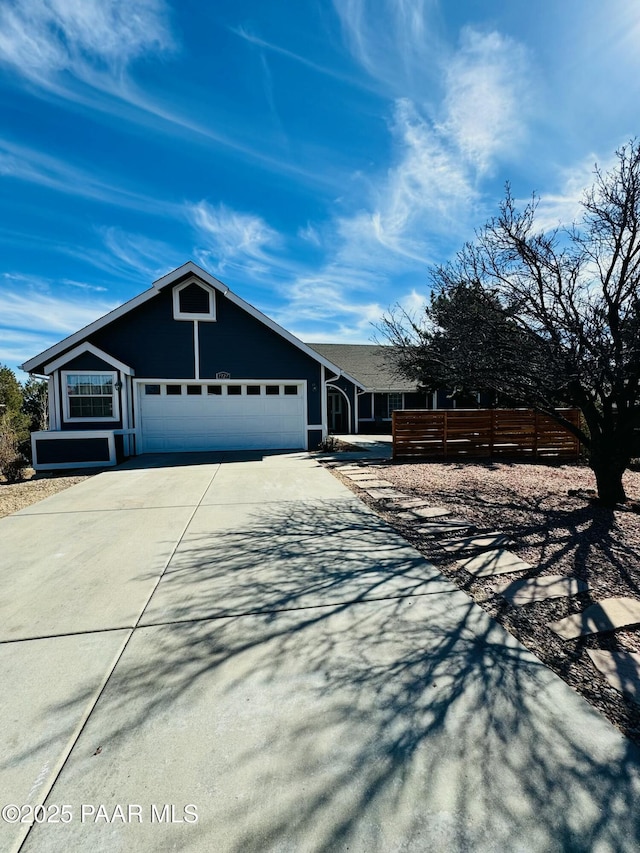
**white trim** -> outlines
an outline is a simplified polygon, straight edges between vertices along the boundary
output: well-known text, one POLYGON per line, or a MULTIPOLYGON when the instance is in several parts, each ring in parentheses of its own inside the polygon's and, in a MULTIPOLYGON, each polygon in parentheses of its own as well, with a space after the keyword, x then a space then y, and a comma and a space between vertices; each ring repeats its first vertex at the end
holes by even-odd
POLYGON ((358 435, 359 431, 359 406, 358 393, 356 388, 356 392, 354 398, 354 407, 355 411, 354 422, 354 434, 358 435))
POLYGON ((58 390, 59 382, 58 377, 58 373, 54 372, 49 376, 48 383, 49 420, 49 429, 61 429, 60 409, 58 390))
POLYGON ((323 439, 327 437, 328 433, 328 415, 327 400, 326 377, 326 369, 324 365, 321 365, 321 416, 322 424, 321 426, 323 439))
POLYGON ((86 352, 91 353, 113 367, 125 374, 134 375, 134 370, 127 365, 105 352, 89 342, 84 343, 67 352, 59 358, 45 365, 44 369, 45 373, 49 373, 60 368, 66 364, 73 358, 86 352))
POLYGON ((312 424, 307 426, 308 431, 309 430, 322 430, 322 424, 312 424))
POLYGON ((115 387, 119 380, 117 371, 81 370, 69 370, 61 372, 62 383, 61 384, 61 392, 64 420, 65 423, 98 423, 118 422, 120 419, 120 402, 118 389, 115 387), (89 376, 98 375, 108 375, 109 374, 113 377, 112 404, 112 416, 88 417, 70 417, 69 396, 67 390, 67 377, 70 375, 89 376))
POLYGON ((31 436, 33 466, 34 470, 54 470, 68 468, 80 468, 113 466, 117 465, 114 430, 67 430, 65 431, 41 431, 33 432, 31 436), (37 459, 37 438, 49 440, 66 440, 90 438, 107 438, 109 453, 109 461, 72 462, 46 463, 40 464, 37 459))
POLYGON ((173 310, 173 316, 175 320, 214 322, 216 321, 216 301, 215 296, 216 292, 215 287, 202 281, 201 276, 193 275, 187 279, 174 287, 172 292, 173 310), (194 283, 208 294, 209 302, 209 311, 202 313, 184 313, 180 311, 180 292, 184 289, 194 283))
POLYGON ((194 377, 196 380, 200 380, 200 358, 199 335, 199 329, 198 320, 194 320, 194 377))

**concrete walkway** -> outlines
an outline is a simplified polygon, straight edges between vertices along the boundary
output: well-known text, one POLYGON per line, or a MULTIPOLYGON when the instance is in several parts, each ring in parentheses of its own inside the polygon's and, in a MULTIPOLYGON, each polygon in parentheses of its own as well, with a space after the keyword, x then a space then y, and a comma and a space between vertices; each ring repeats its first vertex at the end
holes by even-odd
POLYGON ((640 755, 633 746, 306 454, 228 455, 149 457, 99 475, 0 522, 0 732, 0 806, 44 803, 33 825, 15 823, 11 807, 0 817, 0 849, 34 851, 357 851, 474 851, 636 851, 640 845, 640 755))

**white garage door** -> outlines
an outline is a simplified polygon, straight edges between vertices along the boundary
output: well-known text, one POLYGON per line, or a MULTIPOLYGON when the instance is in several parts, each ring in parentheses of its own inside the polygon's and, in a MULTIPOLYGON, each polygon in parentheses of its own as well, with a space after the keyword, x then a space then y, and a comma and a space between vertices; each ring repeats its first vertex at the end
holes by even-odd
POLYGON ((228 449, 297 449, 305 447, 305 407, 304 382, 289 381, 285 383, 246 383, 234 382, 202 383, 139 383, 141 439, 140 452, 171 451, 190 451, 228 449))

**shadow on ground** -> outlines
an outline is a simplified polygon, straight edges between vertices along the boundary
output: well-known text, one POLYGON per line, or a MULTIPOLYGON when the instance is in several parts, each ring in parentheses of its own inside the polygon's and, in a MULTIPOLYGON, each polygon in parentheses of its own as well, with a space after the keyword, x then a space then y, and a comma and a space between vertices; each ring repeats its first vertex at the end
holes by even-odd
MULTIPOLYGON (((230 851, 503 851, 633 851, 640 847, 639 752, 460 591, 453 589, 398 536, 348 501, 331 513, 311 502, 269 505, 246 516, 242 530, 195 533, 182 542, 143 620, 151 622, 135 633, 49 799, 56 802, 126 800, 201 802, 197 848, 230 851)), ((74 825, 61 830, 95 846, 90 828, 74 825)), ((52 829, 37 826, 33 840, 52 829)), ((79 705, 90 697, 79 695, 69 701, 79 705)))

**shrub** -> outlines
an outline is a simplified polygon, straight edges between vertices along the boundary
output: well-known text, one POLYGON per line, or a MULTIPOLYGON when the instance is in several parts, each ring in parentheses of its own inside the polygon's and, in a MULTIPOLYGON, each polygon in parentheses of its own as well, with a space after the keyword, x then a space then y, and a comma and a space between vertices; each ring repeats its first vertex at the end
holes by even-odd
POLYGON ((19 438, 13 425, 12 420, 9 414, 4 414, 0 419, 0 474, 2 474, 8 483, 14 483, 23 479, 24 475, 24 470, 28 463, 27 459, 19 449, 19 438))

